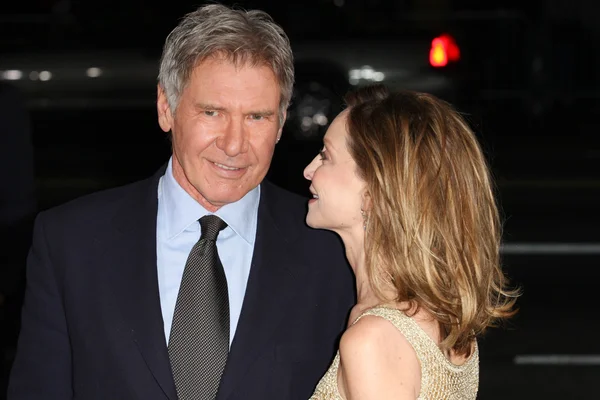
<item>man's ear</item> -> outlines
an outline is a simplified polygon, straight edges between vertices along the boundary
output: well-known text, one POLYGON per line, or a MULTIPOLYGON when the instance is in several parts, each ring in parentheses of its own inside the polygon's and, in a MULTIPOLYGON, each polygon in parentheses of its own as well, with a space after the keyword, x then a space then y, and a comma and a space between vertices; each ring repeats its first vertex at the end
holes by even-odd
POLYGON ((159 125, 164 132, 168 132, 171 130, 173 123, 173 117, 169 105, 167 97, 163 89, 159 84, 157 87, 157 107, 158 121, 159 125))
POLYGON ((284 111, 282 116, 279 129, 277 134, 276 143, 277 143, 280 141, 287 116, 287 111, 288 110, 284 111))

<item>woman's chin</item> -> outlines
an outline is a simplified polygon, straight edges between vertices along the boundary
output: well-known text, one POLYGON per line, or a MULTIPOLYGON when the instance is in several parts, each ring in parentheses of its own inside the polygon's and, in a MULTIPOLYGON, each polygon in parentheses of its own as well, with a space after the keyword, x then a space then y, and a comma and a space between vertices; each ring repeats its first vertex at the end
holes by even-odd
POLYGON ((317 218, 312 214, 309 212, 307 215, 306 220, 306 224, 310 227, 314 229, 320 229, 322 228, 322 224, 319 224, 319 222, 317 218))

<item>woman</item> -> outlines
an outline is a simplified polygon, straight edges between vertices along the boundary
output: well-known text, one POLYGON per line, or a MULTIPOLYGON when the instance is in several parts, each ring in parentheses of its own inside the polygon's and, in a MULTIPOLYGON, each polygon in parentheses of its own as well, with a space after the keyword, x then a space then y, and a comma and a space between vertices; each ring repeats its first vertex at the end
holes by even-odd
POLYGON ((391 93, 381 84, 351 92, 346 99, 348 106, 332 123, 325 136, 323 150, 303 171, 313 195, 306 220, 310 227, 332 230, 342 238, 347 257, 356 276, 357 302, 350 314, 349 324, 340 341, 339 351, 330 368, 319 383, 311 399, 475 399, 478 387, 478 350, 476 338, 488 327, 513 314, 517 291, 508 289, 499 264, 501 227, 488 167, 476 138, 460 115, 448 104, 430 95, 405 91, 391 93))

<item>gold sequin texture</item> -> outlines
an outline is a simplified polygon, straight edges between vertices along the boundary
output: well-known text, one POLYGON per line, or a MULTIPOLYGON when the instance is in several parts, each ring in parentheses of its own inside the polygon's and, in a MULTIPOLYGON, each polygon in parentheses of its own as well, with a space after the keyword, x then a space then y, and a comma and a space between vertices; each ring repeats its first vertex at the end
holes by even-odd
MULTIPOLYGON (((437 345, 420 327, 414 320, 399 310, 385 307, 378 307, 365 311, 354 323, 364 316, 369 315, 379 316, 391 322, 403 334, 414 349, 421 366, 421 390, 417 400, 467 400, 476 399, 479 380, 479 357, 478 348, 476 342, 473 353, 461 366, 452 364, 444 355, 437 345)), ((343 400, 338 390, 337 383, 337 373, 339 365, 339 351, 328 370, 317 385, 315 391, 309 400, 343 400)))

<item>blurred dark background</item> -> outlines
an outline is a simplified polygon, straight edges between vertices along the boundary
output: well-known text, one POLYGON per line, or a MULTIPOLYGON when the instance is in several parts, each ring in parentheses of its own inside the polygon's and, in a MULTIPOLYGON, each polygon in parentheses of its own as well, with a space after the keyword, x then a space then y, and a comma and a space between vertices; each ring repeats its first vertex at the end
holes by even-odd
MULTIPOLYGON (((580 399, 600 398, 600 346, 597 339, 600 323, 596 303, 600 255, 598 204, 600 200, 600 122, 600 55, 600 2, 594 0, 482 1, 456 0, 260 0, 222 3, 266 10, 277 20, 290 36, 296 60, 296 87, 283 138, 278 145, 268 179, 305 196, 309 189, 300 172, 319 149, 328 124, 342 106, 340 98, 352 86, 381 81, 391 86, 430 92, 448 100, 464 113, 479 137, 492 166, 505 223, 503 260, 507 274, 524 290, 519 314, 505 326, 491 331, 481 340, 481 399, 580 399)), ((154 104, 158 61, 164 39, 182 15, 202 3, 178 0, 153 5, 139 0, 75 1, 61 0, 3 1, 0 7, 0 175, 2 179, 0 255, 0 396, 2 400, 18 331, 25 258, 31 237, 31 221, 37 212, 79 196, 149 176, 167 160, 170 150, 168 139, 158 126, 154 104)))

